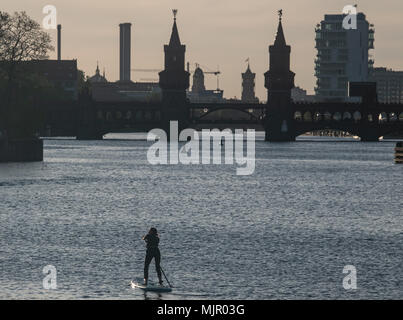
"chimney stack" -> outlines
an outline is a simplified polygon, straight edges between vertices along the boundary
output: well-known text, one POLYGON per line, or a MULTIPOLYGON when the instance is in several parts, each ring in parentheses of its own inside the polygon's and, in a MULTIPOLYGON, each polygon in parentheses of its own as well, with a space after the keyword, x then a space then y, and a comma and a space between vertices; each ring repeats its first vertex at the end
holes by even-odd
POLYGON ((121 23, 120 26, 120 81, 131 81, 131 23, 121 23))
POLYGON ((57 26, 57 51, 58 61, 62 60, 61 59, 61 30, 62 28, 60 24, 58 25, 57 26))

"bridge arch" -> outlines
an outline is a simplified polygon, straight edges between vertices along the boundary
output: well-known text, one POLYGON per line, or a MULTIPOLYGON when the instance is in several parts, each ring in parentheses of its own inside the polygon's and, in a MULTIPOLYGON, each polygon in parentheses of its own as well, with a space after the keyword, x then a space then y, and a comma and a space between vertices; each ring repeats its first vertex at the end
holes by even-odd
POLYGON ((361 112, 357 111, 356 110, 353 114, 353 118, 355 122, 361 121, 362 120, 362 116, 361 112))
POLYGON ((125 115, 125 119, 128 120, 132 119, 132 112, 129 110, 128 110, 125 115))
POLYGON ((314 123, 315 122, 323 121, 322 120, 323 118, 321 113, 317 111, 316 111, 313 116, 314 123))
POLYGON ((300 111, 296 111, 294 114, 294 120, 298 121, 302 121, 302 115, 300 111))
POLYGON ((388 122, 388 117, 386 112, 382 112, 378 114, 378 119, 380 123, 387 122, 388 122))
POLYGON ((233 107, 234 108, 222 107, 219 107, 210 109, 206 108, 204 109, 204 113, 195 119, 193 120, 200 120, 204 119, 210 115, 220 111, 235 111, 244 114, 249 115, 247 116, 251 119, 248 120, 253 120, 260 121, 261 119, 255 115, 253 113, 254 108, 247 109, 247 110, 239 108, 240 109, 233 107))
POLYGON ((111 121, 112 119, 112 114, 109 110, 107 113, 106 111, 106 119, 107 121, 111 121))
POLYGON ((388 115, 389 120, 390 122, 394 122, 397 121, 397 114, 393 112, 390 112, 388 115))
POLYGON ((326 111, 323 116, 324 120, 326 121, 330 121, 332 118, 332 114, 328 111, 326 111))
POLYGON ((342 120, 342 116, 340 112, 335 112, 333 115, 333 120, 337 121, 341 121, 342 120))
POLYGON ((310 111, 306 111, 304 114, 303 119, 304 122, 312 122, 312 113, 310 111))
POLYGON ((350 112, 344 112, 343 115, 343 120, 351 120, 352 118, 352 116, 350 112))

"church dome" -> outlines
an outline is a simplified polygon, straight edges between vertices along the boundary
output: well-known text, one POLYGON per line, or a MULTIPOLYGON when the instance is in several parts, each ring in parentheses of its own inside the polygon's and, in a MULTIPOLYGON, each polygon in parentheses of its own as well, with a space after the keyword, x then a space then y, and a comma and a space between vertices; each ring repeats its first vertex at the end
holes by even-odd
POLYGON ((92 83, 106 83, 108 82, 106 78, 105 77, 105 71, 103 75, 100 74, 99 66, 97 63, 97 67, 95 75, 89 78, 89 82, 92 83))
POLYGON ((193 78, 193 82, 192 91, 195 93, 201 93, 205 91, 204 77, 204 73, 200 67, 198 66, 197 66, 194 72, 193 78))
POLYGON ((200 67, 198 67, 195 69, 194 76, 197 77, 204 76, 204 73, 200 67))

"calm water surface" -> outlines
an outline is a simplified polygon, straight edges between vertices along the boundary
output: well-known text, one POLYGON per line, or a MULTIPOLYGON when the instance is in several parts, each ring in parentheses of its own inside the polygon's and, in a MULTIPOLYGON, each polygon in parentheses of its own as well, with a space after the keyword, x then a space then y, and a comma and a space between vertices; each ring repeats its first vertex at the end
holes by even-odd
MULTIPOLYGON (((366 143, 318 138, 302 138, 300 142, 276 144, 256 141, 256 172, 250 176, 235 176, 236 165, 153 166, 147 163, 146 152, 151 143, 145 141, 119 140, 94 141, 45 140, 45 159, 43 163, 25 164, 0 164, 0 299, 295 299, 348 299, 352 298, 403 299, 403 167, 393 164, 393 142, 366 143), (161 235, 162 265, 169 279, 176 288, 172 294, 165 295, 143 294, 129 287, 130 280, 142 275, 145 248, 140 238, 151 226, 157 226, 161 235), (351 264, 357 268, 358 290, 349 293, 342 288, 343 266, 351 264), (47 291, 42 288, 42 267, 53 264, 57 269, 57 291, 47 291)), ((149 273, 156 280, 153 262, 149 273)))

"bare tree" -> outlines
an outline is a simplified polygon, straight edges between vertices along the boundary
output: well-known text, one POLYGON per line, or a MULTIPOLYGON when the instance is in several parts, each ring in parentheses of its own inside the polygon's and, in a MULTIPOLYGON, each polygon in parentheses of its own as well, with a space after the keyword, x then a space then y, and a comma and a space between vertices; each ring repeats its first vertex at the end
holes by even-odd
POLYGON ((12 15, 5 12, 0 11, 0 122, 0 127, 4 127, 7 132, 14 124, 9 123, 10 112, 16 112, 24 106, 14 106, 12 111, 11 107, 15 102, 16 98, 22 92, 17 92, 19 87, 18 83, 24 80, 23 78, 29 76, 23 72, 18 72, 21 66, 23 61, 35 60, 39 60, 48 58, 48 52, 54 50, 51 44, 51 36, 43 30, 38 22, 32 19, 24 12, 16 12, 12 15))
POLYGON ((9 81, 13 79, 15 67, 19 62, 29 60, 39 60, 48 58, 48 51, 54 50, 51 44, 51 38, 49 34, 42 30, 40 24, 31 18, 24 12, 16 12, 12 15, 0 11, 0 61, 6 62, 8 69, 7 75, 9 81))

